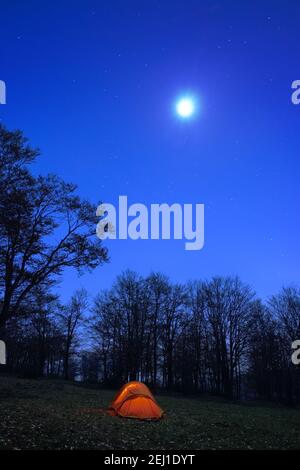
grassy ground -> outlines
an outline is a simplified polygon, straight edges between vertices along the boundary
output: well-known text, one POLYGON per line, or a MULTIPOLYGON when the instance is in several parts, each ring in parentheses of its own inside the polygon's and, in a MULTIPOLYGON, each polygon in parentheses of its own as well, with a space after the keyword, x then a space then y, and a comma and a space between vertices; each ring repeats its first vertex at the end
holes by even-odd
POLYGON ((166 412, 166 418, 159 422, 145 422, 108 416, 104 411, 113 397, 114 392, 88 388, 64 382, 44 380, 40 381, 6 378, 0 377, 0 449, 160 449, 275 449, 300 448, 300 410, 268 406, 225 403, 218 401, 166 396, 158 396, 158 402, 166 412))

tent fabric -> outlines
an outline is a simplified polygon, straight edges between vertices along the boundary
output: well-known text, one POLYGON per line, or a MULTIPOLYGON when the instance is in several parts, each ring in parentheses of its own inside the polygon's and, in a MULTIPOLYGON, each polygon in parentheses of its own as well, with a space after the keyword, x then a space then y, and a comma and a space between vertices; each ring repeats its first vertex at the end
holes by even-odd
POLYGON ((159 406, 147 386, 139 381, 133 381, 124 385, 120 390, 115 397, 108 410, 109 414, 129 418, 133 418, 145 420, 156 419, 156 420, 162 418, 164 412, 159 406))

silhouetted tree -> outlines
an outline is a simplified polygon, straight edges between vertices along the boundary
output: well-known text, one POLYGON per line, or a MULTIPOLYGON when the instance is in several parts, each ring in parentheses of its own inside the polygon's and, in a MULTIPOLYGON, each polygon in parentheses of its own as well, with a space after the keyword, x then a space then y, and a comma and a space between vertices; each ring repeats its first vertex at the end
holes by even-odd
POLYGON ((71 356, 74 354, 74 348, 76 344, 77 337, 77 333, 84 319, 84 315, 86 312, 88 306, 87 293, 84 289, 82 289, 75 292, 67 305, 61 307, 61 311, 59 315, 60 324, 64 339, 63 347, 64 367, 64 373, 65 379, 69 379, 69 368, 71 356))
POLYGON ((4 328, 8 320, 16 315, 21 315, 27 299, 31 291, 38 286, 45 290, 53 283, 66 267, 74 267, 79 270, 92 269, 107 260, 107 251, 95 235, 95 226, 96 222, 95 209, 89 202, 82 200, 75 194, 76 186, 65 182, 54 175, 34 177, 30 172, 28 166, 39 154, 38 150, 31 148, 20 131, 10 132, 0 124, 0 286, 1 290, 0 315, 0 327, 4 328))

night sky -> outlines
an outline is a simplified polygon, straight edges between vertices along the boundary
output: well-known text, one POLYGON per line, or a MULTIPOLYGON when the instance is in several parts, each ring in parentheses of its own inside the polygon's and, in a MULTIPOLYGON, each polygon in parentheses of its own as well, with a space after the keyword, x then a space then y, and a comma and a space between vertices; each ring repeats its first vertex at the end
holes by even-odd
POLYGON ((0 119, 10 129, 21 128, 34 146, 40 147, 42 154, 33 168, 36 173, 55 173, 78 185, 80 195, 96 204, 100 201, 116 203, 119 195, 128 195, 129 203, 205 203, 205 247, 200 251, 184 251, 184 241, 107 241, 111 263, 79 278, 71 269, 65 273, 60 289, 63 298, 69 297, 75 287, 85 286, 91 295, 111 285, 116 276, 127 267, 147 276, 151 271, 162 271, 174 281, 184 282, 190 279, 205 279, 215 275, 238 275, 265 298, 287 285, 299 282, 300 261, 299 250, 299 180, 300 164, 299 151, 300 107, 291 103, 291 82, 300 78, 299 41, 300 1, 237 1, 151 0, 61 1, 0 0, 1 25, 0 30, 1 58, 0 77, 7 85, 7 104, 0 107, 0 119), (180 120, 174 111, 176 99, 187 92, 197 97, 198 107, 196 115, 190 120, 180 120))

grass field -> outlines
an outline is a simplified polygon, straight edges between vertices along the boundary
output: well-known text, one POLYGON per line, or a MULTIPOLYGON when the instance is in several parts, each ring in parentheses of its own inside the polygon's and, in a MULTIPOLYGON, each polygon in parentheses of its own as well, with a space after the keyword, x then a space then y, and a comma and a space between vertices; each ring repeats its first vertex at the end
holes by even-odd
POLYGON ((58 381, 40 380, 26 380, 0 377, 0 449, 156 449, 289 449, 300 449, 300 409, 292 409, 263 405, 236 404, 213 400, 165 396, 157 396, 158 402, 166 412, 166 418, 159 422, 146 422, 123 419, 106 415, 105 410, 114 395, 113 391, 85 387, 58 381))

